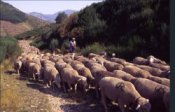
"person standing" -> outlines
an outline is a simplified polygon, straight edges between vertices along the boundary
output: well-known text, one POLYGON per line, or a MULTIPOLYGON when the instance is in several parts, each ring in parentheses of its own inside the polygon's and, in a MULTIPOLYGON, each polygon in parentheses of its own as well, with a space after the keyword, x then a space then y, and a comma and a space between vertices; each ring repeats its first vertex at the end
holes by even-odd
POLYGON ((76 43, 75 38, 74 38, 70 40, 70 53, 74 53, 76 47, 76 43))
POLYGON ((74 52, 76 47, 76 43, 75 38, 72 38, 70 41, 70 53, 73 53, 72 57, 74 60, 75 53, 74 52))

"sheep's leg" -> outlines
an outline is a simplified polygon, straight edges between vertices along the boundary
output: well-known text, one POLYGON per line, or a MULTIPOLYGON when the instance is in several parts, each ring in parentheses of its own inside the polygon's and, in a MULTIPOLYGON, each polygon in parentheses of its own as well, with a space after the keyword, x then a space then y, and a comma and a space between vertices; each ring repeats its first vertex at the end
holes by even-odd
POLYGON ((52 83, 52 90, 55 91, 54 83, 52 83))
POLYGON ((69 90, 71 91, 72 89, 71 84, 68 83, 69 90))
POLYGON ((74 87, 74 90, 76 94, 77 92, 77 82, 74 87))
POLYGON ((105 101, 105 97, 103 93, 101 91, 101 102, 105 109, 105 112, 108 112, 107 106, 105 101))
POLYGON ((126 112, 125 109, 124 104, 120 101, 118 101, 118 104, 122 112, 126 112))
POLYGON ((35 78, 35 74, 34 72, 32 76, 34 81, 37 80, 35 78))
POLYGON ((98 91, 98 87, 97 84, 95 89, 96 91, 96 97, 99 98, 100 98, 99 95, 98 91))
POLYGON ((49 86, 51 87, 52 84, 51 81, 48 81, 49 86))
POLYGON ((65 94, 66 92, 65 81, 64 83, 63 81, 63 88, 65 94))
POLYGON ((19 68, 17 71, 17 75, 19 75, 19 68))

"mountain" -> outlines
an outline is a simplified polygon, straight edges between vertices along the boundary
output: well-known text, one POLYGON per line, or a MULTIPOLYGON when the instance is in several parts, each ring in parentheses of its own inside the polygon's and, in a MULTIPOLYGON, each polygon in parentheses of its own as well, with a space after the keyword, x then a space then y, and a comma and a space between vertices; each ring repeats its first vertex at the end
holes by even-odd
POLYGON ((16 35, 32 29, 47 25, 48 24, 50 23, 46 21, 45 21, 33 16, 27 14, 14 7, 11 5, 0 0, 0 37, 8 35, 14 36, 16 35))
POLYGON ((57 12, 53 14, 44 14, 36 12, 32 12, 28 14, 31 15, 41 19, 44 20, 51 22, 55 22, 55 19, 60 12, 65 12, 68 16, 77 11, 73 10, 67 9, 69 10, 65 10, 57 12))

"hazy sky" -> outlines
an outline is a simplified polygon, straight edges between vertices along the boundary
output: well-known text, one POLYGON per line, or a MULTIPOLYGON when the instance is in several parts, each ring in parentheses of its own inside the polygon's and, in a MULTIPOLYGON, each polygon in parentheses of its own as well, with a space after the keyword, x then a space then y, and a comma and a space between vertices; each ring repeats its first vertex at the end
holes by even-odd
POLYGON ((60 11, 68 9, 76 10, 77 11, 93 3, 101 2, 103 0, 88 0, 90 1, 86 0, 47 0, 43 1, 39 0, 28 0, 30 1, 24 0, 1 0, 8 3, 12 5, 17 8, 26 13, 33 12, 39 12, 45 14, 52 14, 57 12, 60 11))

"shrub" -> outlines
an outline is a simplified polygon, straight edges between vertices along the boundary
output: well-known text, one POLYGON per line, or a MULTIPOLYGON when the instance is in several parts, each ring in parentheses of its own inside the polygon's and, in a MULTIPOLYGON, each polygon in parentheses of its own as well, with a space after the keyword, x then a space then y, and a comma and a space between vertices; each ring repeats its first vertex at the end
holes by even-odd
POLYGON ((21 51, 21 50, 18 44, 16 39, 11 37, 7 37, 9 36, 1 38, 0 39, 0 64, 5 58, 12 59, 13 59, 20 55, 21 51))
POLYGON ((49 46, 50 50, 54 51, 58 46, 58 40, 53 38, 51 41, 49 46))
POLYGON ((69 51, 69 46, 70 48, 69 41, 68 39, 65 39, 62 44, 61 47, 61 51, 64 53, 68 53, 69 51))
POLYGON ((100 43, 95 42, 95 43, 92 44, 87 46, 81 50, 81 53, 86 56, 90 53, 99 53, 103 51, 105 51, 105 46, 100 44, 100 43))

